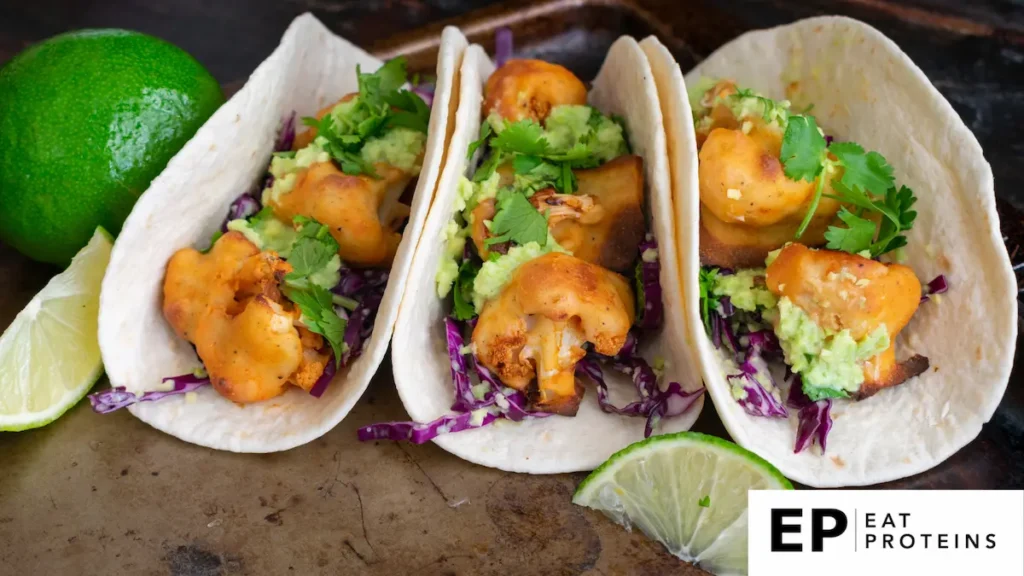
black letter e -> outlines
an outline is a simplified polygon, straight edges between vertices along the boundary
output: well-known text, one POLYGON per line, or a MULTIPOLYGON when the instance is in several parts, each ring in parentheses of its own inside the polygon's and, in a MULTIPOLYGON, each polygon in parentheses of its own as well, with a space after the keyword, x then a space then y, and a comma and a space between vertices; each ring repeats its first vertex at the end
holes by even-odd
POLYGON ((782 538, 783 534, 788 533, 800 533, 801 529, 800 525, 783 523, 783 518, 802 518, 802 509, 772 509, 771 514, 771 552, 802 552, 802 543, 783 543, 782 538))

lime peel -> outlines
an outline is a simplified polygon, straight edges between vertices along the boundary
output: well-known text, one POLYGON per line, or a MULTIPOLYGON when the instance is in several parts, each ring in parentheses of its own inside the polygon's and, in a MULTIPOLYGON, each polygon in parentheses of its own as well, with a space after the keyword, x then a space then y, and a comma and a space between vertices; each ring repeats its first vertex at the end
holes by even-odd
POLYGON ((47 284, 16 317, 0 338, 0 431, 19 431, 40 427, 57 419, 85 396, 103 373, 97 337, 97 328, 100 287, 114 240, 104 228, 98 226, 89 243, 76 254, 68 268, 50 280, 47 284))
POLYGON ((686 561, 698 563, 705 569, 717 574, 747 574, 747 491, 753 489, 793 489, 792 484, 773 466, 755 454, 723 439, 695 432, 681 432, 675 434, 655 436, 629 446, 613 455, 580 484, 573 497, 573 503, 598 510, 628 529, 636 525, 648 536, 662 543, 669 552, 686 561))

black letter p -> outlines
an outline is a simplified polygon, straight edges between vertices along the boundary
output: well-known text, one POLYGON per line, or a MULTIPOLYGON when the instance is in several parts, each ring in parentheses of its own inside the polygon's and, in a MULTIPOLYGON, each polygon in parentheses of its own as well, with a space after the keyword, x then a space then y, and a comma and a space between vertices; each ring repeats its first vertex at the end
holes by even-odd
POLYGON ((812 552, 823 552, 823 540, 826 538, 832 538, 837 537, 845 532, 848 522, 846 515, 842 511, 835 509, 812 509, 812 552), (823 525, 825 517, 833 518, 835 525, 832 529, 825 530, 823 525))

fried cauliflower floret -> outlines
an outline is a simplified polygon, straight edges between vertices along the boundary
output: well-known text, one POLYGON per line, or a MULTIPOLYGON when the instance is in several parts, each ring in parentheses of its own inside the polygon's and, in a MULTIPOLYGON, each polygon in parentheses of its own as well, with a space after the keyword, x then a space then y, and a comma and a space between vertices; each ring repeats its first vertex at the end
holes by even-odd
POLYGON ((338 242, 340 258, 348 264, 361 267, 389 266, 401 240, 401 234, 396 231, 402 220, 388 215, 382 223, 381 213, 385 204, 394 202, 413 178, 411 174, 384 163, 374 163, 374 169, 381 178, 375 179, 366 175, 353 176, 345 174, 331 162, 315 163, 300 173, 292 190, 268 202, 276 216, 287 223, 299 215, 314 219, 328 228, 333 238, 338 242))
POLYGON ((265 400, 282 394, 290 383, 309 390, 323 372, 330 355, 320 351, 323 347, 322 339, 299 325, 299 312, 280 295, 279 282, 293 268, 272 252, 262 252, 239 232, 229 232, 218 239, 207 255, 190 248, 177 251, 169 261, 163 287, 163 309, 165 317, 178 335, 194 344, 216 390, 230 400, 241 403, 265 400))
MULTIPOLYGON (((748 134, 739 129, 716 128, 711 131, 699 152, 699 188, 701 204, 701 263, 732 268, 758 266, 768 253, 793 239, 813 199, 816 182, 788 179, 779 158, 783 135, 777 128, 755 121, 748 134)), ((841 203, 825 196, 832 194, 831 185, 826 183, 811 223, 799 240, 803 243, 814 246, 825 243, 824 233, 836 217, 841 203)))
POLYGON ((585 354, 583 345, 590 341, 599 354, 616 355, 623 345, 634 318, 633 297, 629 284, 622 276, 572 256, 559 253, 550 253, 520 265, 499 295, 484 305, 472 337, 480 361, 508 386, 528 393, 535 410, 566 415, 575 415, 584 390, 575 381, 575 365, 585 354))
POLYGON ((896 336, 908 323, 918 308, 921 296, 921 283, 910 268, 899 264, 886 264, 846 252, 810 249, 799 244, 785 246, 767 269, 766 281, 768 289, 778 296, 786 296, 825 330, 837 332, 848 328, 853 339, 860 341, 884 324, 891 345, 882 353, 868 360, 864 366, 865 381, 859 392, 860 397, 872 394, 882 388, 896 385, 928 368, 927 358, 916 356, 904 363, 896 364, 894 348, 896 336))
MULTIPOLYGON (((597 168, 576 171, 578 188, 575 194, 558 194, 552 187, 538 191, 529 199, 535 209, 548 215, 548 225, 553 238, 563 247, 579 258, 612 270, 624 272, 629 270, 646 229, 642 208, 643 198, 643 160, 638 156, 627 155, 615 159, 597 168)), ((493 219, 495 212, 494 199, 480 202, 473 211, 471 236, 481 257, 486 259, 489 253, 484 241, 492 235, 483 222, 493 219)))
POLYGON ((587 87, 571 72, 562 66, 539 60, 512 59, 496 70, 487 80, 484 91, 485 99, 482 113, 485 118, 494 112, 511 123, 528 118, 542 124, 553 107, 561 105, 586 105, 587 87))

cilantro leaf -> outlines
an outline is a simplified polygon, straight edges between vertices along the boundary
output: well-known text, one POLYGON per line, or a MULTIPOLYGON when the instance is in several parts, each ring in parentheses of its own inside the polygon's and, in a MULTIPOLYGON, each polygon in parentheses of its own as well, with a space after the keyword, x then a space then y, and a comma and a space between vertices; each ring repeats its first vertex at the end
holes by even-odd
POLYGON ((878 239, 871 247, 872 256, 877 256, 907 245, 907 238, 900 233, 911 229, 918 213, 909 208, 917 201, 910 187, 902 186, 897 192, 895 187, 889 189, 884 200, 885 206, 897 215, 896 221, 887 218, 882 220, 879 227, 878 239))
POLYGON ((506 152, 527 155, 544 156, 549 150, 549 145, 539 124, 532 120, 527 120, 518 121, 507 125, 502 132, 492 139, 491 144, 492 148, 506 152))
POLYGON ((472 178, 473 182, 482 182, 488 180, 503 160, 504 156, 499 150, 492 150, 490 156, 477 169, 472 178))
POLYGON ((388 118, 386 124, 387 128, 403 127, 426 133, 429 125, 430 109, 421 97, 410 91, 402 90, 385 97, 387 102, 392 108, 398 108, 398 112, 393 112, 388 118))
POLYGON ((555 186, 560 193, 567 194, 571 194, 575 192, 578 186, 577 179, 569 162, 564 162, 560 164, 561 170, 560 176, 558 178, 555 182, 555 186))
POLYGON ((329 233, 329 229, 313 219, 302 216, 297 216, 292 220, 299 228, 299 235, 292 247, 287 260, 294 270, 284 277, 291 287, 306 286, 305 280, 311 275, 325 268, 338 251, 339 245, 329 233))
POLYGON ((698 505, 701 507, 705 508, 709 508, 711 504, 711 502, 710 495, 705 495, 698 501, 698 505))
POLYGON ((717 283, 719 272, 719 268, 701 268, 699 274, 699 296, 701 304, 702 319, 709 337, 712 333, 710 312, 717 309, 719 304, 719 298, 714 295, 713 291, 717 283))
POLYGON ((479 138, 469 145, 466 158, 467 160, 471 160, 476 151, 485 143, 492 133, 492 128, 489 122, 485 121, 481 123, 479 134, 479 138))
POLYGON ((403 55, 386 61, 375 73, 371 74, 379 79, 379 86, 382 93, 387 94, 397 91, 407 82, 407 60, 403 55))
POLYGON ((336 367, 340 366, 341 357, 348 347, 344 344, 344 334, 346 326, 346 321, 341 319, 334 310, 332 295, 328 290, 314 284, 302 290, 285 287, 285 294, 300 310, 302 314, 301 320, 308 330, 320 335, 326 340, 333 350, 336 367))
POLYGON ((453 311, 456 319, 462 321, 470 320, 476 315, 476 311, 472 299, 473 285, 478 272, 479 272, 480 266, 471 260, 467 259, 461 264, 453 292, 454 300, 454 307, 453 311))
POLYGON ((784 166, 784 173, 791 180, 798 180, 813 181, 823 170, 826 157, 826 141, 819 131, 814 118, 810 116, 795 115, 791 116, 783 137, 780 158, 784 166))
POLYGON ((892 187, 894 182, 892 174, 893 169, 882 155, 874 151, 866 153, 861 146, 853 142, 836 142, 829 147, 829 152, 836 156, 839 162, 844 168, 843 174, 840 179, 845 186, 852 189, 856 188, 865 191, 880 194, 892 187))
POLYGON ((529 155, 516 155, 513 160, 513 167, 515 174, 525 174, 530 172, 536 168, 544 162, 540 157, 529 155))
POLYGON ((513 193, 507 195, 499 201, 500 207, 492 222, 490 231, 494 236, 484 241, 487 246, 511 240, 520 245, 524 245, 530 242, 536 242, 541 246, 546 245, 548 233, 548 225, 546 217, 535 209, 523 194, 513 193))
POLYGON ((846 228, 830 226, 824 235, 827 242, 827 249, 844 251, 854 254, 870 248, 875 237, 876 227, 874 222, 856 215, 843 207, 838 214, 839 218, 846 224, 846 228))

